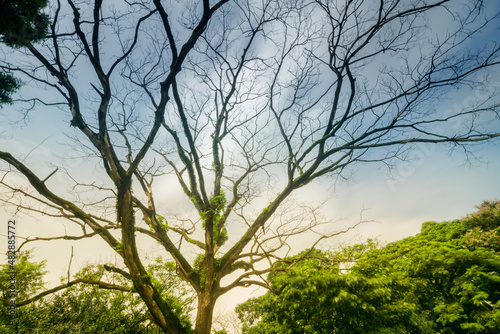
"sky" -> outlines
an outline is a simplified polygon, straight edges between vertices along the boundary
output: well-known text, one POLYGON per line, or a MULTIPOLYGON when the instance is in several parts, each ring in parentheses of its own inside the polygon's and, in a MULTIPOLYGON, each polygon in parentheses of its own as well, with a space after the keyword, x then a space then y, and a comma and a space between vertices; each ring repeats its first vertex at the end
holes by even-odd
MULTIPOLYGON (((470 148, 476 157, 464 155, 460 148, 450 152, 449 146, 417 145, 411 153, 411 159, 396 164, 390 176, 387 169, 377 165, 358 165, 352 171, 352 178, 335 182, 315 181, 297 193, 298 199, 319 200, 327 199, 323 205, 323 212, 334 227, 341 230, 353 225, 361 219, 367 221, 348 234, 329 240, 322 244, 325 249, 334 248, 368 238, 378 238, 385 242, 395 241, 418 233, 423 221, 445 221, 459 218, 473 212, 482 201, 500 199, 500 142, 498 140, 470 148)), ((0 150, 7 150, 33 163, 39 175, 48 175, 54 170, 49 162, 64 160, 70 167, 82 174, 91 175, 94 167, 88 163, 75 160, 79 153, 66 145, 66 138, 63 133, 71 133, 67 118, 61 118, 59 109, 39 108, 30 114, 30 118, 24 122, 14 106, 5 106, 0 112, 3 119, 0 123, 0 150)), ((64 241, 37 243, 34 253, 36 261, 48 259, 49 280, 54 284, 67 273, 70 259, 71 247, 75 247, 75 257, 70 268, 73 273, 88 263, 114 260, 114 255, 108 251, 103 241, 96 238, 77 243, 64 241)), ((49 218, 29 217, 18 214, 13 216, 18 220, 16 232, 20 236, 54 235, 65 231, 64 225, 49 218)), ((222 297, 219 303, 229 310, 250 296, 262 293, 254 288, 238 290, 234 294, 222 297)), ((443 108, 452 109, 456 106, 465 105, 476 97, 473 91, 463 95, 459 94, 443 108)), ((7 234, 6 223, 13 213, 0 206, 1 235, 7 234)), ((500 77, 497 72, 491 84, 491 90, 500 91, 500 77)), ((63 189, 67 180, 55 178, 51 180, 56 188, 63 189)), ((0 249, 6 249, 7 241, 5 237, 0 237, 0 249)), ((165 194, 170 201, 177 194, 165 194)), ((298 242, 296 246, 297 252, 303 245, 298 242)))

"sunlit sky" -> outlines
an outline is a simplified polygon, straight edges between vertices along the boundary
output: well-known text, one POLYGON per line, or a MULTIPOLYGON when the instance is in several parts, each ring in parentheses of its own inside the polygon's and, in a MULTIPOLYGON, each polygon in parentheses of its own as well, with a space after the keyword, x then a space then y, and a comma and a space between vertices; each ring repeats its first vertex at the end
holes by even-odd
MULTIPOLYGON (((466 155, 459 147, 451 152, 449 146, 420 145, 416 147, 410 160, 396 164, 391 176, 386 169, 378 165, 362 165, 353 167, 351 178, 333 183, 322 180, 314 182, 298 192, 297 197, 320 200, 327 199, 323 207, 324 214, 341 230, 358 222, 361 216, 366 222, 347 235, 331 239, 321 245, 325 248, 332 248, 368 238, 378 238, 386 243, 418 233, 422 223, 429 220, 444 221, 462 217, 474 211, 474 206, 485 200, 500 199, 500 141, 496 141, 470 147, 472 154, 466 155)), ((41 107, 33 111, 28 120, 23 120, 15 105, 3 107, 0 111, 0 150, 8 151, 34 165, 42 175, 48 175, 54 169, 48 164, 51 160, 71 156, 71 151, 64 152, 66 139, 62 132, 71 133, 69 119, 62 117, 60 110, 41 107)), ((48 259, 49 278, 54 285, 60 276, 66 275, 70 258, 71 247, 75 246, 75 256, 71 269, 72 274, 88 263, 103 261, 113 261, 113 253, 108 250, 106 244, 97 238, 81 242, 59 241, 35 243, 35 260, 48 259)), ((18 222, 17 235, 27 237, 54 235, 64 226, 59 222, 55 223, 49 218, 34 218, 16 214, 18 222)), ((235 294, 223 297, 219 303, 230 310, 239 302, 244 300, 254 288, 249 288, 245 292, 235 291, 241 297, 235 298, 235 294)), ((6 223, 12 212, 0 207, 0 219, 3 227, 2 236, 7 233, 6 223)), ((467 103, 468 98, 475 98, 471 92, 471 96, 460 96, 449 102, 448 108, 467 103)), ((71 166, 85 173, 92 172, 88 164, 71 166)), ((492 89, 500 90, 500 79, 497 75, 492 83, 492 89)), ((0 239, 0 249, 7 249, 6 237, 0 239)), ((298 243, 296 247, 297 251, 306 246, 298 243)), ((65 185, 55 185, 62 190, 65 185)), ((67 163, 71 164, 72 160, 68 159, 67 163)))

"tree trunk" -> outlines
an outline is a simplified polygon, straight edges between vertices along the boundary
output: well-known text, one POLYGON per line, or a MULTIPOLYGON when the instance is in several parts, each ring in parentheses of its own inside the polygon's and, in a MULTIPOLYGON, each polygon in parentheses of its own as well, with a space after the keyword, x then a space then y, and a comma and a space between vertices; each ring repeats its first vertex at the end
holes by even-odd
POLYGON ((148 308, 156 323, 161 329, 167 333, 178 334, 185 334, 186 330, 179 319, 169 307, 162 299, 158 292, 147 278, 147 273, 142 264, 137 252, 135 234, 135 219, 133 209, 133 203, 131 187, 128 182, 124 187, 117 186, 117 209, 118 220, 122 226, 122 250, 125 264, 128 268, 133 280, 134 286, 148 308))
POLYGON ((198 297, 197 318, 196 316, 195 333, 198 334, 210 334, 211 330, 212 323, 213 317, 213 312, 216 300, 216 298, 210 291, 204 291, 199 293, 198 297))

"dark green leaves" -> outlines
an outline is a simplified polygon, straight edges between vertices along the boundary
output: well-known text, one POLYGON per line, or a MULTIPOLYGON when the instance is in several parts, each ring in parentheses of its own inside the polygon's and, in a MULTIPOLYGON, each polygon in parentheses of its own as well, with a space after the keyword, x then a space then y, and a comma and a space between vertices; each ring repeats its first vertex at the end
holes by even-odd
POLYGON ((0 106, 3 104, 8 104, 12 103, 11 94, 16 90, 19 88, 19 81, 15 78, 6 73, 0 72, 0 106))
MULTIPOLYGON (((41 40, 45 37, 48 31, 49 21, 48 16, 40 11, 47 5, 48 0, 0 0, 0 41, 11 47, 22 47, 41 40)), ((19 81, 8 73, 4 72, 0 72, 0 105, 7 103, 12 103, 11 94, 19 88, 19 81)))
POLYGON ((29 43, 38 41, 44 38, 47 33, 49 24, 49 20, 47 15, 41 12, 47 4, 48 0, 17 0, 13 1, 5 0, 0 0, 0 35, 2 35, 2 42, 12 47, 18 47, 27 46, 29 43))

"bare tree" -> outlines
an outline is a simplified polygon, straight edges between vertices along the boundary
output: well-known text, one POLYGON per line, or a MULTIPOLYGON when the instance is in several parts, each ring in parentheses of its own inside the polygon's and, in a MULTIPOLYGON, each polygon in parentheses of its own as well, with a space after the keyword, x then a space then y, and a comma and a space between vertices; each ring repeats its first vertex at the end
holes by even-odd
MULTIPOLYGON (((321 177, 343 177, 353 163, 389 164, 404 157, 412 143, 448 143, 467 149, 468 144, 498 138, 499 103, 494 90, 471 104, 447 113, 440 109, 447 93, 485 90, 491 72, 498 70, 500 50, 498 41, 474 38, 499 23, 497 14, 486 11, 487 1, 415 0, 366 1, 360 0, 330 1, 273 0, 164 2, 157 0, 119 3, 60 0, 52 2, 50 34, 43 42, 14 50, 1 63, 2 69, 24 77, 25 82, 42 86, 48 93, 20 97, 17 103, 28 103, 27 112, 42 105, 62 109, 76 132, 73 145, 86 152, 108 180, 79 180, 78 175, 70 175, 75 191, 59 194, 49 185, 54 175, 64 172, 63 166, 46 176, 37 175, 29 163, 7 152, 0 152, 6 170, 1 179, 4 202, 24 211, 63 219, 81 229, 80 233, 55 237, 36 237, 24 242, 101 237, 123 260, 123 267, 105 267, 126 277, 145 302, 156 324, 168 333, 190 333, 190 325, 180 320, 173 299, 163 300, 146 268, 136 238, 147 238, 159 244, 176 263, 179 276, 193 287, 198 299, 194 333, 210 333, 216 299, 235 288, 256 285, 269 288, 263 276, 288 253, 290 238, 308 232, 320 234, 310 246, 341 232, 324 233, 319 210, 287 201, 294 191, 321 177), (193 209, 183 212, 157 199, 158 181, 173 174, 193 209), (21 173, 31 186, 22 188, 11 176, 21 173), (433 16, 450 23, 432 32, 433 16), (79 196, 85 188, 91 191, 92 197, 79 196)), ((83 282, 111 288, 128 289, 99 282, 83 282)))

